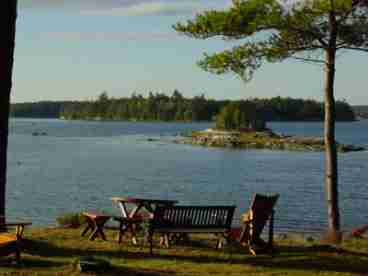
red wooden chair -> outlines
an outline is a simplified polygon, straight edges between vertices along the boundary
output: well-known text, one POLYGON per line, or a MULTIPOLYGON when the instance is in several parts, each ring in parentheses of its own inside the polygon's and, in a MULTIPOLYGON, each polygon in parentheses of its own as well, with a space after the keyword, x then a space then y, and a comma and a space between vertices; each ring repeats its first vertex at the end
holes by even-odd
POLYGON ((255 194, 253 200, 249 209, 246 213, 242 215, 243 226, 239 241, 244 246, 248 246, 249 251, 254 255, 256 255, 256 249, 260 248, 261 249, 273 250, 273 241, 274 211, 274 207, 279 197, 278 193, 277 195, 267 196, 259 194, 255 194), (269 225, 268 242, 265 242, 261 237, 262 232, 267 222, 269 220, 269 225))

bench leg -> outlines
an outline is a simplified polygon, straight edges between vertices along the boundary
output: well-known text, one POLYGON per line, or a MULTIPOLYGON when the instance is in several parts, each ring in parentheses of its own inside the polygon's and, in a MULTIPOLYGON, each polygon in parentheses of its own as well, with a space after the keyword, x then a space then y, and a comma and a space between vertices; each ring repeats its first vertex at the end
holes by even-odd
POLYGON ((90 218, 91 217, 85 216, 87 223, 87 224, 84 230, 82 231, 81 236, 85 236, 89 231, 90 229, 93 233, 94 228, 95 230, 95 225, 94 221, 90 218))
POLYGON ((19 248, 17 244, 15 251, 15 260, 17 264, 19 264, 21 259, 21 253, 19 248))
POLYGON ((149 244, 150 244, 150 255, 153 255, 153 232, 151 231, 149 231, 147 236, 149 244))
POLYGON ((214 235, 218 236, 216 247, 217 251, 219 249, 222 249, 224 246, 224 241, 226 241, 226 237, 225 233, 220 233, 222 234, 216 234, 214 235))
POLYGON ((119 227, 119 236, 118 241, 119 245, 122 241, 122 239, 123 235, 127 232, 130 232, 131 234, 131 239, 133 244, 136 245, 138 244, 137 238, 135 232, 135 224, 131 222, 121 221, 119 227))
POLYGON ((107 240, 105 235, 103 231, 103 225, 100 225, 96 224, 96 227, 95 227, 93 232, 90 237, 90 240, 93 241, 96 237, 101 236, 101 238, 105 241, 107 240))
POLYGON ((94 241, 98 234, 97 229, 96 227, 91 234, 89 238, 90 241, 94 241))
POLYGON ((217 251, 218 249, 222 249, 224 246, 224 237, 221 235, 220 235, 217 241, 216 247, 217 251))
POLYGON ((162 244, 165 248, 169 248, 170 246, 170 239, 169 235, 171 234, 168 233, 163 235, 159 238, 162 239, 162 244))
POLYGON ((98 232, 100 236, 101 234, 102 239, 105 241, 107 241, 105 234, 103 231, 103 230, 102 226, 101 228, 99 228, 98 232))
POLYGON ((81 235, 82 237, 86 235, 85 234, 92 228, 87 224, 86 228, 82 231, 81 235))
POLYGON ((101 238, 105 241, 107 240, 105 235, 103 231, 104 224, 107 222, 108 218, 100 219, 101 220, 96 219, 94 220, 89 218, 87 222, 88 222, 88 224, 86 228, 82 233, 82 237, 83 236, 88 232, 89 229, 93 230, 89 238, 91 241, 95 240, 96 237, 101 236, 101 238))
POLYGON ((118 243, 120 244, 122 242, 122 238, 124 234, 127 230, 127 228, 126 224, 121 221, 119 226, 119 230, 118 243))
POLYGON ((274 230, 274 211, 272 210, 269 222, 269 226, 268 241, 267 247, 272 251, 273 250, 273 246, 274 240, 273 242, 274 230))
POLYGON ((232 246, 231 245, 232 239, 230 233, 230 231, 227 231, 221 234, 218 234, 219 237, 217 241, 216 249, 220 249, 224 247, 224 244, 232 246))
POLYGON ((134 235, 132 238, 132 243, 133 245, 137 245, 138 243, 136 236, 134 235))

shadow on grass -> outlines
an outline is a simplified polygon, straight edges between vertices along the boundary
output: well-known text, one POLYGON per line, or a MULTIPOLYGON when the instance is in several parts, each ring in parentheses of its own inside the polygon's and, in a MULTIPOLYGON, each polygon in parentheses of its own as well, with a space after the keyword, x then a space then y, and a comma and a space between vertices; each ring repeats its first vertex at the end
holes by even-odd
MULTIPOLYGON (((14 262, 6 261, 1 261, 0 264, 1 268, 9 269, 11 271, 9 275, 38 275, 39 269, 48 271, 50 269, 56 270, 60 269, 60 271, 56 272, 55 271, 55 275, 63 276, 64 275, 79 275, 79 271, 77 267, 70 265, 65 268, 64 264, 60 262, 56 262, 43 260, 34 260, 27 258, 22 260, 20 264, 15 264, 14 262)), ((104 270, 86 271, 87 275, 91 274, 92 275, 114 275, 137 276, 163 276, 176 275, 175 271, 170 271, 146 269, 134 269, 123 266, 117 267, 113 266, 104 270)))
MULTIPOLYGON (((51 269, 55 270, 62 269, 56 275, 71 275, 76 271, 78 276, 77 259, 82 256, 97 256, 108 259, 111 258, 120 258, 124 259, 142 257, 148 257, 146 256, 140 256, 140 253, 131 253, 116 249, 105 250, 107 249, 79 249, 63 247, 56 247, 52 242, 37 240, 23 240, 23 251, 22 255, 28 254, 30 256, 22 256, 21 263, 16 265, 11 259, 0 262, 0 266, 3 268, 14 269, 19 272, 32 270, 33 271, 40 269, 45 270, 51 269)), ((163 276, 176 275, 175 271, 162 270, 158 269, 146 269, 142 268, 136 269, 126 267, 123 265, 113 265, 105 271, 94 271, 100 275, 112 275, 141 276, 163 276)))
POLYGON ((334 272, 357 273, 361 274, 368 272, 368 254, 366 253, 352 251, 327 245, 316 245, 312 246, 282 246, 278 247, 278 254, 276 255, 270 260, 258 258, 248 258, 246 262, 250 265, 259 266, 278 269, 282 268, 287 269, 309 271, 327 271, 334 272))
MULTIPOLYGON (((355 273, 363 274, 368 272, 368 254, 325 245, 297 246, 280 246, 276 247, 277 253, 273 255, 261 255, 253 256, 248 253, 247 249, 236 246, 218 251, 205 244, 194 242, 185 247, 179 246, 172 246, 172 248, 163 250, 156 246, 154 250, 154 255, 149 255, 149 248, 146 246, 137 252, 133 252, 128 248, 123 245, 115 246, 108 248, 77 248, 59 247, 50 242, 39 240, 24 240, 25 252, 31 255, 36 256, 52 258, 74 258, 82 256, 95 255, 107 258, 119 258, 137 260, 145 260, 182 261, 200 264, 211 264, 216 263, 231 264, 241 264, 279 270, 282 269, 289 270, 338 272, 355 273)), ((172 275, 174 272, 151 270, 127 271, 123 266, 115 268, 111 275, 121 274, 124 270, 124 275, 172 275)), ((64 265, 65 260, 55 261, 26 259, 24 264, 29 267, 56 267, 64 265)))
POLYGON ((57 262, 50 260, 31 259, 27 258, 22 258, 20 263, 16 264, 13 259, 11 259, 1 260, 0 265, 1 268, 21 269, 31 267, 34 268, 49 268, 61 266, 63 265, 63 263, 57 262))
POLYGON ((357 252, 336 247, 329 245, 313 245, 309 246, 279 246, 276 248, 277 252, 282 253, 286 253, 278 256, 290 257, 289 256, 312 254, 313 255, 327 253, 338 255, 342 255, 346 257, 357 257, 368 258, 368 253, 361 252, 357 252))
MULTIPOLYGON (((289 270, 314 271, 342 272, 349 273, 357 273, 362 274, 368 272, 368 254, 366 253, 351 251, 326 245, 315 245, 313 246, 281 246, 277 248, 277 253, 270 255, 262 254, 255 256, 248 254, 246 248, 237 247, 232 249, 232 253, 226 252, 225 254, 220 252, 218 256, 202 256, 184 255, 165 253, 161 253, 151 256, 147 254, 141 257, 191 262, 201 264, 209 263, 237 264, 241 264, 280 270, 281 269, 289 270)), ((137 258, 137 255, 130 257, 137 258)))
POLYGON ((117 258, 124 257, 124 251, 113 249, 105 249, 103 250, 99 249, 85 248, 77 248, 59 247, 54 245, 54 244, 47 241, 37 240, 24 240, 23 243, 24 252, 28 253, 28 254, 37 256, 46 257, 76 257, 92 255, 102 255, 108 257, 115 257, 117 258))
POLYGON ((137 270, 129 268, 123 267, 119 267, 121 268, 114 268, 108 271, 102 272, 103 273, 98 273, 98 275, 112 275, 117 276, 115 275, 134 276, 166 276, 173 275, 177 274, 173 271, 165 271, 157 270, 141 269, 137 270))

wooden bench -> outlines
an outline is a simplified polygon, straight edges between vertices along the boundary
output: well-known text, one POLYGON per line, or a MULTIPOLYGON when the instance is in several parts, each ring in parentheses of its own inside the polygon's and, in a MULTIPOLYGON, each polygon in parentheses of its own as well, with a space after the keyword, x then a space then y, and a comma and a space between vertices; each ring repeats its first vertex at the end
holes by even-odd
POLYGON ((94 212, 83 212, 82 214, 85 218, 87 222, 87 224, 86 228, 82 231, 81 236, 83 236, 89 231, 91 231, 91 234, 89 238, 92 242, 96 237, 101 236, 102 239, 106 241, 106 237, 103 231, 104 226, 107 221, 111 218, 111 216, 94 212))
POLYGON ((169 246, 169 235, 177 233, 181 234, 190 233, 212 233, 220 235, 216 248, 221 247, 221 240, 224 239, 228 240, 231 229, 231 224, 236 206, 158 206, 153 213, 153 219, 149 222, 148 239, 150 243, 150 254, 153 254, 153 233, 159 233, 164 234, 167 239, 164 245, 169 246))

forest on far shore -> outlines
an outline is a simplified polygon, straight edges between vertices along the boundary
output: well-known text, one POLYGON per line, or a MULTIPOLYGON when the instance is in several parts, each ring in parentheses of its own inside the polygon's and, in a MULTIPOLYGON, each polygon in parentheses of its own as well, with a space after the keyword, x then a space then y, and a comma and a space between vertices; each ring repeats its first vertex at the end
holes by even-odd
MULTIPOLYGON (((15 103, 11 105, 11 117, 36 118, 59 118, 71 120, 89 120, 164 121, 190 122, 205 121, 214 121, 218 113, 228 104, 232 102, 251 102, 256 106, 257 114, 262 114, 263 119, 267 121, 324 121, 324 112, 323 103, 308 99, 298 99, 286 97, 277 97, 265 99, 253 98, 240 101, 228 100, 216 100, 207 98, 203 95, 187 98, 182 95, 178 90, 174 90, 171 96, 161 93, 152 93, 151 91, 147 97, 134 93, 129 97, 115 98, 111 97, 105 92, 101 93, 95 100, 85 101, 45 101, 29 103, 15 103)), ((336 121, 355 121, 355 115, 353 108, 346 101, 336 101, 336 121)))
POLYGON ((368 105, 361 105, 357 106, 353 106, 353 109, 355 114, 358 120, 359 119, 368 119, 368 105))

